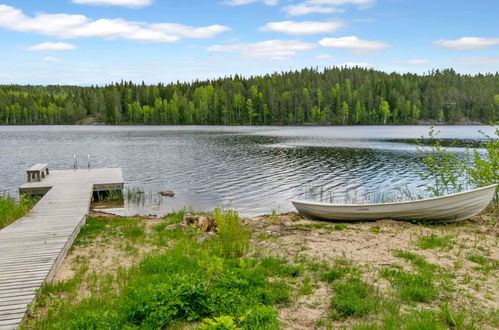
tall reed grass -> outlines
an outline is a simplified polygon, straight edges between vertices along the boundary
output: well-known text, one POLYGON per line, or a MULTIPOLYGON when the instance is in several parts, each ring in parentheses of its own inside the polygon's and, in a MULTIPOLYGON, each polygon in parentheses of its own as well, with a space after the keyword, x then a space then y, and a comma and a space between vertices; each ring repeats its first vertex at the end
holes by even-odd
POLYGON ((29 198, 23 194, 19 200, 6 194, 0 196, 0 229, 5 227, 21 217, 25 214, 36 204, 37 200, 33 198, 29 198))

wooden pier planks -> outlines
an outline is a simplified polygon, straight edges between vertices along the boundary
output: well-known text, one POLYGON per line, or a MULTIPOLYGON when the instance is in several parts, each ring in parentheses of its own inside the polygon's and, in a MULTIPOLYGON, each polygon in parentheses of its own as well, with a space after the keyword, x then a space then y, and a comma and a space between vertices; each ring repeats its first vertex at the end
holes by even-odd
POLYGON ((38 290, 42 287, 43 283, 52 279, 67 253, 87 216, 93 191, 107 189, 123 189, 123 177, 121 169, 94 169, 92 170, 62 171, 52 171, 50 175, 40 182, 33 182, 25 184, 20 188, 20 193, 36 193, 42 191, 48 191, 32 210, 25 216, 0 231, 0 329, 16 329, 22 321, 31 303, 35 300, 38 290))

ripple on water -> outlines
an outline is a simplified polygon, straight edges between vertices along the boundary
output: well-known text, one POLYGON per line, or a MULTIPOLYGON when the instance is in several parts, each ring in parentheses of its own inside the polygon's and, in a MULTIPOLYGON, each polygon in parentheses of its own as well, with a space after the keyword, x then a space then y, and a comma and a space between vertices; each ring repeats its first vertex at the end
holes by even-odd
MULTIPOLYGON (((152 194, 144 203, 127 208, 129 213, 162 214, 190 206, 197 210, 211 209, 218 206, 233 206, 245 215, 263 214, 273 210, 284 212, 293 210, 290 199, 309 197, 311 189, 335 196, 363 194, 384 191, 391 191, 400 186, 419 187, 425 184, 415 174, 419 162, 414 145, 393 140, 397 138, 416 139, 427 131, 426 127, 208 127, 135 126, 131 127, 34 126, 30 127, 0 127, 1 189, 16 195, 18 186, 24 182, 26 168, 37 162, 49 162, 51 169, 70 169, 73 164, 73 154, 77 154, 81 166, 85 167, 87 154, 91 155, 92 167, 122 167, 128 186, 138 187, 152 194), (160 197, 157 192, 166 189, 177 191, 174 198, 160 197)), ((478 128, 492 134, 489 127, 452 126, 440 128, 445 138, 470 139, 479 138, 478 128)))

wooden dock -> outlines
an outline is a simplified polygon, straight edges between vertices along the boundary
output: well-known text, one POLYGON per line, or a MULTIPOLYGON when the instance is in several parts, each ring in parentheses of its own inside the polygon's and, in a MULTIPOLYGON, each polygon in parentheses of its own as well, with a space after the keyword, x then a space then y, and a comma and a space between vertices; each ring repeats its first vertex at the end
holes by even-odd
POLYGON ((28 214, 0 231, 0 329, 16 329, 23 319, 28 309, 28 305, 35 300, 38 290, 42 287, 43 283, 52 279, 88 215, 91 198, 94 191, 121 190, 124 182, 121 168, 101 169, 58 171, 53 171, 40 182, 29 182, 20 187, 20 193, 37 194, 45 195, 28 214))

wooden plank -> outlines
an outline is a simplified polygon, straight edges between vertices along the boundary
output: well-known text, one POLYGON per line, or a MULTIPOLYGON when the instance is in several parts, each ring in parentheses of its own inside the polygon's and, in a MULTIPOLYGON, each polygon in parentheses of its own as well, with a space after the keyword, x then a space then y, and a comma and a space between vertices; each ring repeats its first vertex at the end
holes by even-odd
MULTIPOLYGON (((70 248, 80 229, 85 222, 93 191, 123 189, 123 177, 121 169, 93 169, 91 170, 61 171, 53 171, 39 182, 31 182, 24 184, 20 187, 20 192, 45 195, 28 214, 0 231, 0 328, 16 328, 26 313, 29 304, 33 302, 44 282, 52 279, 70 248)), ((37 166, 35 170, 40 171, 44 170, 44 166, 37 166)))

